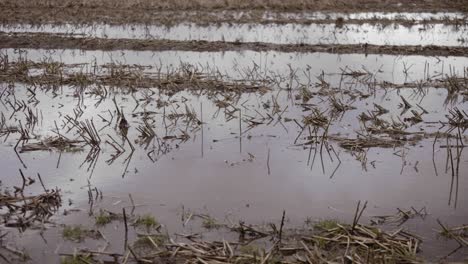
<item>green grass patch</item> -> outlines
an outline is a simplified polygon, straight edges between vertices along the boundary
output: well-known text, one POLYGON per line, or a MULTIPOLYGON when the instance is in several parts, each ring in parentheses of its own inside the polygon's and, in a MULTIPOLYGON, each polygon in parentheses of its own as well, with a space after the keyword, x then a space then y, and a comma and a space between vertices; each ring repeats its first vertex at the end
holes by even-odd
POLYGON ((157 229, 161 226, 154 216, 147 214, 146 215, 138 216, 134 224, 134 226, 139 227, 144 227, 149 230, 150 229, 157 229))
POLYGON ((331 219, 324 219, 326 220, 321 220, 314 223, 313 228, 317 230, 324 231, 330 230, 338 227, 339 222, 337 220, 331 219))
POLYGON ((120 215, 110 212, 103 210, 101 210, 98 215, 95 216, 95 224, 98 226, 103 226, 108 224, 114 220, 121 219, 122 217, 122 215, 120 215))
POLYGON ((258 246, 250 244, 246 244, 248 245, 243 245, 239 248, 239 252, 242 254, 251 255, 259 255, 260 250, 258 246))
POLYGON ((134 243, 134 247, 137 248, 142 248, 146 247, 153 248, 156 246, 158 247, 164 245, 168 240, 169 242, 169 238, 167 235, 163 234, 154 234, 156 235, 151 235, 139 236, 139 237, 134 243))
POLYGON ((101 236, 100 233, 94 230, 90 230, 82 227, 83 226, 77 225, 75 226, 65 226, 62 232, 62 235, 65 240, 68 240, 76 242, 80 242, 84 240, 85 238, 89 237, 94 239, 98 239, 102 237, 101 236))
POLYGON ((62 235, 66 240, 77 241, 82 241, 85 237, 84 232, 85 234, 85 232, 81 226, 66 226, 63 230, 62 235))
POLYGON ((222 225, 217 222, 216 219, 215 219, 211 217, 207 217, 203 219, 202 226, 207 229, 219 229, 222 225))
POLYGON ((62 257, 61 260, 61 264, 80 264, 91 263, 95 263, 94 258, 93 260, 92 256, 83 256, 80 255, 76 256, 70 256, 62 257))

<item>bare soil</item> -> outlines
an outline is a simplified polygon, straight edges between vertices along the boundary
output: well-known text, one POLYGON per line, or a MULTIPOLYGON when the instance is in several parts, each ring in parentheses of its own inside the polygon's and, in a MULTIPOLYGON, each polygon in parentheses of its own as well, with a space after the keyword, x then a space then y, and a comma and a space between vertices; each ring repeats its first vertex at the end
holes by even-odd
POLYGON ((37 8, 134 8, 168 10, 195 10, 218 9, 226 10, 239 9, 244 9, 248 10, 257 9, 270 9, 282 11, 295 10, 321 11, 326 10, 331 10, 335 11, 342 10, 347 11, 354 10, 377 11, 392 11, 401 10, 418 12, 423 11, 446 10, 459 11, 466 10, 466 2, 462 0, 450 0, 446 1, 430 0, 409 0, 405 1, 393 0, 384 1, 380 0, 293 0, 289 1, 275 0, 199 0, 192 1, 184 0, 164 0, 160 1, 144 0, 133 0, 129 1, 121 0, 97 0, 93 1, 87 0, 38 0, 34 1, 22 0, 1 0, 0 5, 6 7, 37 8))
MULTIPOLYGON (((462 19, 449 19, 445 18, 418 20, 402 18, 388 19, 384 18, 340 19, 339 20, 329 17, 311 20, 300 16, 298 12, 294 13, 298 17, 283 16, 284 12, 272 10, 227 10, 223 11, 215 10, 182 11, 164 10, 116 9, 111 8, 112 14, 106 13, 110 10, 100 8, 92 9, 87 9, 85 14, 81 10, 69 9, 64 9, 58 13, 57 10, 45 8, 6 8, 0 11, 2 15, 0 21, 5 24, 21 23, 36 24, 40 23, 57 24, 71 23, 75 24, 84 25, 95 23, 95 22, 113 25, 132 24, 157 24, 169 26, 179 24, 184 22, 191 23, 198 25, 203 25, 223 23, 232 23, 243 24, 247 23, 268 24, 284 24, 291 23, 304 25, 313 24, 332 24, 336 23, 345 24, 379 24, 383 25, 396 24, 408 26, 420 23, 425 24, 466 25, 468 23, 466 17, 462 19), (265 20, 265 13, 270 17, 265 20)), ((343 10, 340 12, 349 12, 343 10)))

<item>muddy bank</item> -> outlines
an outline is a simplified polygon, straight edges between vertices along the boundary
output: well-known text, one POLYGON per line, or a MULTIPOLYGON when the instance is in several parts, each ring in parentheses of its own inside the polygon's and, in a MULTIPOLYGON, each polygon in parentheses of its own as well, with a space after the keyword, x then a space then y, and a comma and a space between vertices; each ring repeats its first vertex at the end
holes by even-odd
MULTIPOLYGON (((368 12, 382 11, 387 12, 445 12, 449 11, 460 12, 468 12, 468 7, 464 1, 425 1, 421 0, 401 1, 358 0, 348 1, 344 0, 334 1, 321 0, 317 1, 310 0, 304 1, 281 1, 277 0, 263 1, 249 1, 229 0, 225 1, 211 0, 187 1, 183 0, 171 1, 110 1, 106 0, 92 1, 56 1, 21 1, 1 0, 0 5, 0 22, 7 23, 27 22, 32 23, 86 23, 99 22, 115 24, 136 23, 158 23, 167 24, 185 21, 195 21, 199 23, 228 22, 261 22, 263 11, 284 12, 368 12), (241 17, 230 14, 231 11, 241 11, 241 17), (215 12, 210 15, 206 12, 215 12), (215 14, 222 13, 221 17, 215 14), (182 15, 180 11, 186 11, 182 15)), ((279 18, 276 22, 280 23, 292 20, 279 18)), ((454 23, 464 22, 458 20, 454 23)))
POLYGON ((211 41, 183 41, 161 40, 116 39, 92 38, 79 38, 56 34, 47 34, 37 33, 33 34, 25 33, 12 34, 0 33, 0 48, 30 48, 53 49, 71 49, 94 50, 131 50, 146 51, 144 50, 157 51, 175 50, 186 51, 240 51, 244 50, 259 51, 270 51, 293 52, 303 53, 308 52, 323 52, 343 54, 348 53, 375 54, 404 55, 447 56, 465 56, 468 52, 468 47, 423 46, 418 46, 366 45, 368 44, 347 45, 333 44, 329 45, 287 44, 275 44, 256 42, 249 43, 237 42, 211 41))
POLYGON ((339 25, 344 24, 378 24, 387 25, 393 23, 408 26, 416 24, 430 24, 439 23, 449 25, 464 25, 468 23, 466 14, 441 12, 435 13, 428 13, 424 16, 419 13, 407 13, 403 15, 392 16, 385 12, 355 13, 342 12, 320 11, 315 12, 305 11, 288 12, 260 10, 228 10, 218 11, 208 10, 188 11, 121 9, 83 8, 87 11, 73 9, 64 9, 59 12, 53 9, 45 8, 4 8, 0 13, 0 20, 3 24, 22 23, 27 23, 31 24, 44 23, 62 24, 67 23, 79 24, 104 23, 113 25, 132 24, 147 24, 170 25, 186 22, 194 23, 201 25, 220 23, 231 23, 244 24, 248 23, 269 24, 273 23, 278 24, 294 23, 299 24, 326 24, 335 23, 339 25))
POLYGON ((81 9, 82 13, 86 13, 84 8, 104 8, 111 14, 113 8, 133 9, 176 10, 215 10, 219 9, 226 10, 266 10, 289 11, 354 11, 358 10, 363 11, 403 11, 410 10, 414 12, 429 11, 446 11, 450 10, 459 11, 466 11, 467 7, 465 1, 461 0, 439 1, 410 0, 406 1, 391 0, 387 1, 375 0, 339 0, 335 1, 321 0, 294 0, 290 1, 272 0, 267 1, 257 0, 252 1, 248 0, 207 0, 189 1, 183 0, 167 1, 157 1, 145 0, 141 1, 107 0, 90 1, 84 0, 65 0, 67 1, 53 0, 46 1, 44 0, 32 1, 22 0, 18 1, 14 0, 1 0, 0 7, 17 8, 50 8, 81 9))

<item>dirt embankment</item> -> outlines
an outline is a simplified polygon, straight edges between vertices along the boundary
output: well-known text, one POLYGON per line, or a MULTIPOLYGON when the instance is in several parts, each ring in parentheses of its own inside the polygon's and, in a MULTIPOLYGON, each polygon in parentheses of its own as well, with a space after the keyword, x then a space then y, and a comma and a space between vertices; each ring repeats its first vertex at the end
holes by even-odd
POLYGON ((460 11, 467 10, 466 0, 448 0, 444 1, 436 0, 407 0, 403 1, 399 0, 291 0, 287 1, 281 0, 177 0, 161 0, 157 1, 151 0, 31 0, 0 0, 0 6, 8 7, 31 8, 114 8, 134 8, 168 10, 193 10, 220 9, 224 10, 241 9, 247 10, 258 9, 286 11, 354 11, 358 10, 365 11, 403 11, 407 12, 422 11, 434 11, 445 10, 460 11))
MULTIPOLYGON (((428 12, 445 11, 468 12, 468 6, 464 0, 454 0, 442 1, 408 0, 404 1, 390 0, 385 1, 379 0, 293 0, 289 1, 277 0, 196 0, 192 1, 184 0, 164 0, 160 1, 142 0, 138 1, 110 0, 97 0, 93 1, 85 0, 37 0, 33 1, 21 0, 0 0, 0 23, 87 23, 100 22, 113 24, 136 23, 175 23, 184 17, 192 21, 198 21, 202 23, 223 22, 223 19, 215 16, 206 16, 206 12, 247 11, 300 12, 306 11, 311 12, 315 11, 336 12, 365 12, 372 11, 395 12, 428 12), (179 12, 184 11, 188 12, 195 11, 202 13, 179 16, 175 15, 171 11, 179 12)), ((259 22, 259 17, 255 15, 247 19, 241 20, 239 22, 259 22)), ((224 22, 231 20, 235 21, 233 17, 227 15, 224 22)))
POLYGON ((301 52, 355 53, 372 54, 418 55, 433 56, 466 56, 468 53, 468 47, 425 46, 401 46, 357 44, 353 45, 339 44, 322 45, 296 44, 276 44, 257 42, 187 41, 157 40, 121 39, 85 38, 78 38, 64 35, 41 33, 20 33, 12 34, 0 33, 0 48, 66 49, 99 50, 141 50, 160 51, 171 50, 194 51, 239 51, 243 50, 262 51, 301 52))

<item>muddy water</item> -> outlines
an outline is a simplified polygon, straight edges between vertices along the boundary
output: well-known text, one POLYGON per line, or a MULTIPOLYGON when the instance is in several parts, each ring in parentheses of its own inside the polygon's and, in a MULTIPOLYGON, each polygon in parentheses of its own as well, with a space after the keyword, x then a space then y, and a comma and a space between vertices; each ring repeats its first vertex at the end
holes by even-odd
POLYGON ((209 41, 248 42, 262 42, 280 44, 361 44, 365 43, 379 45, 426 45, 449 46, 468 46, 466 39, 468 29, 466 25, 457 26, 440 24, 416 25, 410 26, 392 25, 374 25, 366 24, 360 25, 352 24, 338 27, 334 24, 312 24, 308 25, 290 24, 234 24, 222 23, 218 25, 198 26, 192 23, 184 23, 169 27, 156 25, 135 25, 115 26, 103 24, 98 24, 90 26, 79 26, 68 24, 58 26, 54 25, 0 25, 0 31, 7 32, 34 32, 67 34, 77 37, 121 38, 132 39, 162 39, 184 41, 200 40, 209 41))
MULTIPOLYGON (((283 209, 287 212, 289 228, 300 227, 308 217, 315 219, 334 218, 344 221, 351 221, 357 200, 370 201, 363 221, 374 215, 394 214, 397 209, 426 208, 429 214, 425 219, 412 219, 403 226, 424 238, 422 255, 434 260, 447 254, 457 245, 436 237, 437 218, 450 225, 466 224, 468 195, 467 181, 468 157, 462 152, 459 167, 459 179, 450 192, 452 181, 450 169, 446 170, 446 140, 438 140, 433 151, 433 137, 392 148, 373 148, 363 153, 349 152, 330 139, 330 144, 340 158, 326 153, 314 155, 316 148, 300 144, 308 141, 304 134, 297 137, 302 129, 292 121, 286 122, 285 118, 300 120, 310 112, 297 105, 303 101, 294 99, 299 91, 274 90, 265 94, 254 93, 244 94, 231 104, 241 109, 242 122, 226 113, 225 109, 219 109, 211 95, 182 92, 169 97, 154 89, 137 91, 133 96, 117 89, 102 101, 87 92, 81 97, 75 96, 76 88, 64 86, 54 95, 50 92, 35 90, 40 121, 33 133, 41 138, 54 135, 56 121, 60 132, 70 138, 78 138, 76 130, 63 127, 66 114, 74 117, 74 110, 81 109, 83 113, 78 120, 92 119, 104 142, 113 138, 125 147, 125 153, 113 160, 115 149, 103 142, 95 164, 85 162, 89 147, 80 152, 41 151, 20 153, 21 161, 12 150, 19 136, 2 137, 0 148, 3 186, 21 185, 18 169, 22 168, 28 176, 42 175, 47 186, 56 186, 64 191, 64 209, 78 208, 83 211, 64 216, 56 215, 53 220, 58 223, 93 225, 89 217, 88 184, 103 192, 103 198, 93 202, 93 212, 103 208, 117 212, 130 204, 129 193, 137 206, 136 213, 151 212, 171 232, 206 232, 196 219, 184 228, 181 219, 182 210, 207 213, 225 222, 241 219, 256 224, 279 220, 283 209), (139 144, 137 127, 143 124, 140 114, 144 111, 155 112, 148 117, 158 136, 181 136, 184 130, 191 137, 186 140, 165 139, 166 148, 158 153, 159 145, 155 139, 146 147, 139 144), (119 136, 113 97, 123 110, 131 126, 128 137, 136 149, 132 156, 129 145, 119 136), (177 122, 163 118, 163 113, 185 113, 187 105, 205 123, 199 127, 187 126, 181 117, 177 122), (282 122, 271 120, 250 129, 248 119, 260 120, 272 113, 273 98, 277 98, 280 109, 284 111, 282 122), (157 107, 156 99, 171 102, 165 109, 157 107), (108 126, 97 114, 113 122, 108 126), (145 104, 146 95, 152 99, 145 104)), ((371 72, 379 72, 376 80, 403 82, 402 64, 412 65, 410 78, 420 79, 426 61, 431 64, 431 77, 440 73, 443 67, 439 63, 453 66, 453 71, 462 75, 467 58, 440 58, 315 54, 298 56, 278 53, 257 53, 129 52, 113 53, 68 51, 48 53, 30 50, 27 55, 29 59, 40 60, 47 56, 68 63, 92 63, 94 56, 99 64, 119 61, 128 64, 150 64, 160 63, 164 66, 198 62, 210 68, 218 67, 229 73, 252 67, 252 61, 265 68, 288 75, 287 62, 300 71, 306 71, 309 64, 315 77, 323 70, 327 79, 333 86, 342 83, 344 89, 357 90, 366 94, 374 92, 350 77, 340 82, 340 68, 362 69, 363 65, 371 72)), ((387 120, 410 117, 399 108, 401 94, 413 105, 419 104, 428 111, 423 122, 406 129, 411 132, 439 130, 438 121, 446 121, 445 114, 452 108, 468 109, 468 105, 462 96, 449 100, 445 89, 424 89, 378 90, 368 98, 351 99, 347 94, 336 95, 340 100, 357 108, 334 117, 329 134, 353 139, 362 128, 356 117, 363 112, 374 110, 373 102, 391 111, 381 117, 387 120)), ((59 227, 44 231, 45 244, 34 229, 18 236, 14 231, 9 235, 19 247, 25 247, 33 258, 51 263, 58 261, 57 253, 71 253, 76 244, 62 241, 59 227)), ((123 223, 113 223, 103 230, 111 244, 109 250, 122 250, 123 223)), ((308 102, 328 113, 330 106, 329 97, 316 95, 308 102)), ((31 96, 23 84, 15 83, 12 89, 15 99, 27 101, 31 96)), ((14 97, 3 95, 0 111, 9 118, 13 110, 6 102, 14 97)), ((9 126, 26 121, 23 112, 18 112, 6 121, 9 126)), ((88 240, 85 246, 95 248, 105 242, 88 240)), ((451 256, 460 260, 467 252, 462 250, 451 256)), ((41 186, 33 186, 29 192, 39 191, 41 186)), ((219 239, 223 232, 208 235, 219 239)), ((0 84, 2 92, 9 84, 0 84)), ((214 97, 222 101, 224 96, 220 94, 214 97)), ((310 87, 311 92, 319 89, 310 87)))

